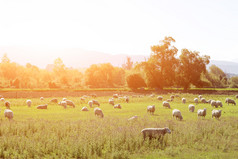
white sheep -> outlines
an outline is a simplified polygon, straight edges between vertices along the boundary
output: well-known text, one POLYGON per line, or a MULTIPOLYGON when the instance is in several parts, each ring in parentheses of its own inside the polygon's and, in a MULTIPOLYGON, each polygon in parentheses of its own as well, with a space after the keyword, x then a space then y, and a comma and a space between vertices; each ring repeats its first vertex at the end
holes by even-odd
POLYGON ((114 105, 115 103, 114 104, 114 99, 112 98, 109 99, 109 104, 114 105))
POLYGON ((195 108, 195 106, 191 104, 188 106, 188 108, 190 112, 194 112, 195 108))
POLYGON ((80 98, 81 101, 85 101, 85 98, 81 97, 80 98))
POLYGON ((124 98, 125 98, 126 103, 129 103, 129 96, 125 96, 124 98))
POLYGON ((197 105, 198 103, 198 98, 195 98, 194 101, 197 105))
POLYGON ((6 100, 3 98, 1 98, 0 101, 3 102, 6 100))
POLYGON ((91 108, 93 105, 93 101, 89 101, 88 104, 91 108))
POLYGON ((174 99, 168 99, 165 101, 170 102, 174 101, 172 100, 174 99))
POLYGON ((150 105, 152 106, 147 106, 147 113, 150 112, 150 114, 154 114, 155 110, 155 105, 150 105))
POLYGON ((61 105, 66 109, 67 107, 67 102, 66 101, 62 101, 58 104, 61 105))
POLYGON ((200 116, 205 118, 206 114, 206 108, 202 109, 198 109, 197 114, 198 118, 200 116))
POLYGON ((199 95, 198 98, 201 99, 202 99, 202 95, 199 95))
POLYGON ((56 98, 54 98, 49 101, 53 103, 58 103, 58 99, 56 98))
POLYGON ((44 100, 44 97, 40 97, 40 100, 44 100))
POLYGON ((113 98, 118 98, 120 96, 117 94, 113 94, 113 98))
POLYGON ((87 107, 84 107, 80 110, 83 111, 89 111, 87 107))
POLYGON ((141 131, 141 132, 143 135, 144 140, 147 138, 145 137, 149 137, 150 141, 152 138, 158 138, 159 140, 161 136, 162 138, 166 133, 170 134, 171 132, 172 131, 168 128, 167 127, 163 128, 146 128, 141 131))
POLYGON ((151 99, 152 98, 156 96, 153 94, 150 95, 151 99))
POLYGON ((11 105, 9 101, 7 101, 3 104, 5 105, 7 109, 10 109, 10 105, 11 105))
POLYGON ((238 98, 238 95, 234 96, 237 98, 238 98))
POLYGON ((62 101, 66 101, 67 99, 68 98, 63 98, 62 101))
POLYGON ((26 103, 28 107, 31 107, 32 101, 31 100, 27 100, 26 103))
POLYGON ((114 108, 119 109, 121 109, 121 105, 120 104, 116 104, 115 106, 114 104, 114 108))
POLYGON ((128 121, 137 120, 138 118, 138 116, 136 115, 128 119, 128 121))
POLYGON ((47 109, 47 105, 48 106, 46 103, 45 105, 41 105, 37 106, 37 109, 47 109))
POLYGON ((173 95, 170 96, 171 100, 172 100, 176 97, 173 95))
POLYGON ((211 104, 212 99, 210 99, 206 102, 210 104, 211 104))
POLYGON ((163 100, 163 97, 162 96, 158 96, 157 99, 161 101, 163 100))
POLYGON ((104 115, 101 109, 99 108, 94 108, 94 112, 95 116, 100 116, 102 119, 104 116, 104 115))
POLYGON ((164 107, 171 108, 169 102, 165 101, 164 100, 163 105, 164 107))
POLYGON ((226 102, 229 106, 230 102, 232 105, 236 105, 236 102, 232 99, 226 98, 225 104, 226 102))
POLYGON ((91 100, 93 101, 93 105, 101 106, 100 105, 100 103, 96 100, 91 100))
POLYGON ((208 100, 207 102, 205 98, 202 98, 200 99, 202 103, 208 103, 208 100))
POLYGON ((215 117, 217 119, 219 119, 221 115, 221 111, 223 110, 214 110, 216 109, 212 110, 212 118, 215 117))
POLYGON ((4 112, 5 119, 6 117, 10 120, 13 119, 13 111, 9 109, 5 109, 4 112))
POLYGON ((182 98, 182 103, 185 104, 186 102, 186 98, 182 98))
POLYGON ((211 103, 210 103, 212 107, 214 107, 212 106, 218 107, 217 104, 218 103, 214 100, 211 100, 211 103))
POLYGON ((172 116, 175 117, 177 118, 175 119, 179 119, 182 120, 183 118, 181 113, 180 110, 176 109, 175 108, 172 112, 172 116))
POLYGON ((218 106, 222 107, 223 105, 221 101, 217 100, 216 102, 217 104, 217 108, 218 106))
POLYGON ((66 105, 73 106, 71 107, 75 108, 75 106, 74 102, 70 100, 66 100, 65 102, 68 104, 66 105))

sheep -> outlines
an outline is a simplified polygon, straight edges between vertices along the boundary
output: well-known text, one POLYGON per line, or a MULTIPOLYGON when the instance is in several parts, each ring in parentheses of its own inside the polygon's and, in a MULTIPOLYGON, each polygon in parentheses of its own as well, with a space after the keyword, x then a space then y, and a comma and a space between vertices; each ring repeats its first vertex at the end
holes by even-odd
POLYGON ((232 105, 236 105, 236 102, 232 99, 226 98, 225 104, 226 103, 229 105, 230 102, 232 105))
POLYGON ((117 94, 113 94, 113 98, 118 98, 120 96, 117 94))
POLYGON ((208 103, 205 98, 202 98, 200 99, 202 103, 208 103))
POLYGON ((210 99, 206 102, 210 104, 211 104, 212 99, 210 99))
POLYGON ((155 105, 150 105, 152 106, 147 106, 147 113, 150 112, 150 114, 154 114, 155 110, 155 105))
POLYGON ((158 96, 157 99, 161 101, 163 100, 163 97, 162 96, 158 96))
POLYGON ((128 121, 137 120, 138 118, 138 116, 136 115, 128 119, 128 121))
POLYGON ((91 96, 92 98, 96 98, 98 96, 96 94, 92 94, 91 96))
POLYGON ((238 95, 234 96, 237 98, 238 98, 238 95))
POLYGON ((104 117, 104 115, 101 109, 99 108, 94 108, 94 112, 95 116, 98 116, 102 118, 104 117))
POLYGON ((40 97, 40 100, 44 100, 44 97, 40 97))
POLYGON ((205 118, 206 114, 206 108, 202 109, 198 109, 197 114, 198 118, 200 116, 205 118))
POLYGON ((112 98, 109 99, 109 104, 114 105, 115 103, 114 104, 114 99, 112 98))
POLYGON ((92 100, 94 105, 100 106, 100 103, 96 100, 92 100))
POLYGON ((93 101, 89 101, 88 104, 92 109, 93 103, 93 101))
POLYGON ((87 95, 83 95, 82 98, 88 98, 88 96, 87 95))
POLYGON ((66 100, 65 102, 68 104, 66 105, 73 106, 71 107, 75 108, 75 106, 74 102, 70 100, 66 100))
POLYGON ((198 103, 198 98, 195 98, 194 101, 197 105, 198 103))
POLYGON ((212 118, 215 117, 217 119, 219 119, 221 115, 221 111, 223 110, 214 110, 216 109, 212 110, 212 118))
POLYGON ((67 99, 68 98, 63 98, 62 101, 66 101, 67 99))
POLYGON ((58 103, 58 99, 56 98, 54 98, 49 101, 53 103, 58 103))
POLYGON ((5 109, 4 112, 5 119, 6 117, 10 120, 13 119, 13 111, 9 109, 5 109))
POLYGON ((151 99, 152 98, 156 96, 153 94, 150 95, 151 99))
POLYGON ((37 109, 47 109, 47 105, 48 106, 46 103, 45 105, 41 105, 37 106, 37 109))
POLYGON ((127 96, 123 97, 125 98, 125 102, 128 103, 129 103, 129 97, 127 96))
POLYGON ((84 107, 80 110, 83 111, 89 111, 87 107, 84 107))
POLYGON ((5 105, 7 109, 10 109, 10 105, 11 105, 9 101, 7 101, 3 104, 5 105))
POLYGON ((28 107, 31 107, 32 101, 31 100, 27 100, 26 103, 28 107))
POLYGON ((164 107, 171 108, 169 102, 165 101, 164 100, 163 105, 164 107))
POLYGON ((213 108, 214 105, 217 109, 218 105, 217 107, 217 102, 215 100, 211 100, 211 103, 210 103, 213 108))
POLYGON ((218 106, 222 107, 223 106, 222 102, 218 100, 217 102, 216 100, 217 106, 218 108, 218 106))
POLYGON ((149 137, 150 141, 152 138, 157 138, 159 139, 165 135, 166 133, 171 134, 171 130, 169 128, 165 127, 166 128, 146 128, 142 130, 141 131, 142 135, 143 133, 143 138, 145 141, 146 137, 149 137))
POLYGON ((1 98, 0 101, 3 102, 6 100, 3 98, 1 98))
POLYGON ((175 95, 175 97, 181 97, 179 95, 175 95))
POLYGON ((172 100, 176 97, 173 95, 170 96, 171 100, 172 100))
POLYGON ((182 98, 182 103, 185 104, 186 102, 186 98, 182 98))
POLYGON ((114 107, 114 108, 121 109, 121 105, 120 104, 116 104, 114 107))
POLYGON ((175 108, 172 112, 172 116, 175 117, 177 118, 175 119, 179 119, 182 120, 183 118, 181 113, 180 110, 176 109, 175 108))
POLYGON ((67 107, 67 102, 66 101, 62 101, 58 104, 61 105, 66 109, 67 107))
POLYGON ((81 97, 80 98, 81 101, 85 101, 85 98, 81 97))
POLYGON ((200 95, 197 97, 201 100, 202 99, 202 95, 200 95))
POLYGON ((194 112, 195 108, 195 106, 191 104, 188 106, 188 108, 190 112, 194 112))

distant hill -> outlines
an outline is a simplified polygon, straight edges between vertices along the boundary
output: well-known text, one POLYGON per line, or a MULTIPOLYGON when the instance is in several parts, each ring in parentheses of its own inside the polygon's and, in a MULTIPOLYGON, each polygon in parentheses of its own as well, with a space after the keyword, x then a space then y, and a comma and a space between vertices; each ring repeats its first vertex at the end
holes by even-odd
MULTIPOLYGON (((81 49, 76 48, 68 49, 54 49, 26 47, 0 47, 0 59, 4 53, 7 53, 10 60, 25 66, 26 63, 30 63, 37 66, 41 68, 45 68, 48 70, 53 70, 53 63, 56 58, 60 57, 63 61, 66 66, 76 68, 83 70, 93 64, 106 63, 110 63, 116 66, 122 66, 126 61, 127 56, 131 56, 133 63, 144 61, 149 56, 137 55, 133 55, 119 54, 115 55, 94 51, 89 51, 81 49)), ((213 63, 220 68, 225 72, 234 75, 238 75, 238 63, 234 62, 226 61, 221 61, 211 60, 210 64, 207 67, 209 68, 213 63)))

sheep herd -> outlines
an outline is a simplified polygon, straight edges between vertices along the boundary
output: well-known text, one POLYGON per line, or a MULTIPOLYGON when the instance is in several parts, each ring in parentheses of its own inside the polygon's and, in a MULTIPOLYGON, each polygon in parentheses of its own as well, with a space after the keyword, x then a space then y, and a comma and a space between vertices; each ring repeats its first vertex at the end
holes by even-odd
MULTIPOLYGON (((213 107, 217 108, 219 107, 223 107, 223 103, 220 101, 211 99, 207 100, 200 95, 198 97, 193 99, 194 103, 195 104, 189 104, 188 107, 188 111, 192 113, 193 112, 195 111, 195 105, 197 105, 200 103, 205 104, 209 104, 213 107)), ((159 136, 159 138, 167 133, 171 134, 171 130, 169 128, 165 127, 166 128, 146 128, 141 131, 145 140, 146 136, 150 138, 150 139, 156 136, 159 136)), ((65 109, 69 106, 73 108, 77 107, 76 106, 74 102, 65 98, 64 98, 59 103, 57 98, 54 98, 49 101, 51 102, 40 105, 39 105, 35 108, 40 109, 46 109, 48 108, 48 104, 53 103, 57 104, 61 106, 65 109)), ((117 94, 113 94, 111 99, 110 97, 108 103, 113 106, 114 109, 122 109, 122 107, 120 103, 115 104, 115 101, 119 101, 121 100, 127 103, 129 103, 129 96, 125 96, 123 97, 117 94), (118 100, 113 100, 116 99, 118 100)), ((93 99, 88 101, 88 106, 92 109, 95 105, 94 111, 94 115, 103 118, 104 116, 103 110, 99 108, 100 104, 98 100, 93 99)), ((163 101, 164 97, 162 96, 158 96, 157 99, 158 101, 162 101, 162 106, 166 109, 171 109, 171 105, 175 98, 180 98, 180 96, 178 95, 171 95, 169 99, 163 101)), ((12 104, 8 101, 4 101, 6 100, 2 97, 1 96, 0 100, 2 103, 3 101, 6 108, 4 112, 4 116, 10 120, 13 119, 13 112, 10 107, 11 105, 12 104)), ((183 120, 182 112, 178 109, 173 109, 172 112, 172 117, 176 119, 177 120, 183 120)), ((203 109, 198 109, 197 112, 197 117, 200 118, 205 118, 207 114, 207 109, 205 108, 203 109)), ((220 119, 222 110, 218 109, 220 110, 213 109, 211 113, 213 118, 220 119)), ((155 111, 156 107, 155 105, 150 105, 146 107, 147 113, 153 115, 155 111)), ((237 105, 236 104, 235 100, 228 98, 226 98, 225 103, 233 105, 237 105)), ((29 99, 26 100, 26 106, 31 107, 33 102, 29 99)), ((136 115, 134 116, 129 118, 128 121, 132 121, 137 119, 139 117, 136 115)), ((84 96, 80 97, 80 100, 84 102, 88 96, 84 95, 84 96)), ((181 102, 182 104, 186 104, 187 100, 186 98, 181 98, 181 102)), ((85 106, 80 110, 83 111, 89 111, 89 109, 85 106)), ((90 97, 97 98, 96 94, 94 94, 90 96, 90 97)), ((153 98, 156 96, 153 94, 148 97, 153 98)), ((40 97, 40 101, 44 101, 44 97, 40 97)), ((132 98, 137 97, 143 97, 141 96, 137 96, 133 95, 132 98)), ((238 99, 238 95, 234 97, 238 99)))

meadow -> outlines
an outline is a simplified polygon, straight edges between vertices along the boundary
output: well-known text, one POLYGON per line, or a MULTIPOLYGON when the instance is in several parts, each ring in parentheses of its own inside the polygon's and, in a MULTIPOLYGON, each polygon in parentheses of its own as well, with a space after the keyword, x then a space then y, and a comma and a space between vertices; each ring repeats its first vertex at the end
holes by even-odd
MULTIPOLYGON (((16 99, 12 98, 5 99, 11 102, 11 109, 14 113, 14 117, 12 121, 4 118, 4 103, 0 102, 1 111, 0 116, 0 158, 112 158, 116 159, 131 158, 199 158, 238 158, 238 106, 226 105, 225 100, 228 97, 235 99, 235 95, 202 95, 207 99, 219 100, 223 102, 223 107, 218 109, 222 109, 222 115, 219 120, 212 118, 211 113, 214 108, 207 104, 200 103, 196 105, 194 114, 188 111, 188 104, 195 104, 193 100, 199 96, 196 94, 180 94, 171 103, 171 109, 164 108, 161 101, 156 100, 157 95, 153 98, 147 96, 134 98, 130 97, 129 103, 119 99, 115 99, 115 104, 120 103, 123 109, 114 109, 113 106, 108 104, 109 96, 105 97, 95 97, 100 103, 104 114, 104 118, 95 117, 93 108, 89 108, 87 102, 92 98, 87 98, 85 102, 80 101, 80 97, 66 97, 71 100, 76 104, 76 108, 69 107, 65 109, 57 104, 49 103, 51 98, 46 98, 42 101, 38 98, 31 98, 33 104, 30 108, 26 106, 26 99, 20 98, 16 99), (163 139, 159 140, 155 139, 143 141, 141 130, 148 127, 169 127, 172 132, 171 134, 166 134, 163 139), (182 112, 183 120, 179 121, 172 118, 172 109, 178 109, 182 112), (197 110, 207 108, 207 115, 204 120, 197 117, 197 110), (154 104, 156 108, 154 116, 146 112, 146 106, 154 104), (38 110, 35 106, 48 103, 48 110, 38 110), (127 119, 137 114, 140 117, 135 121, 128 121, 127 119), (82 113, 81 108, 86 105, 90 110, 82 113), (187 104, 182 104, 181 99, 184 96, 187 100, 187 104)), ((164 100, 169 99, 171 94, 163 94, 164 100)), ((55 97, 60 101, 63 97, 55 97)))

